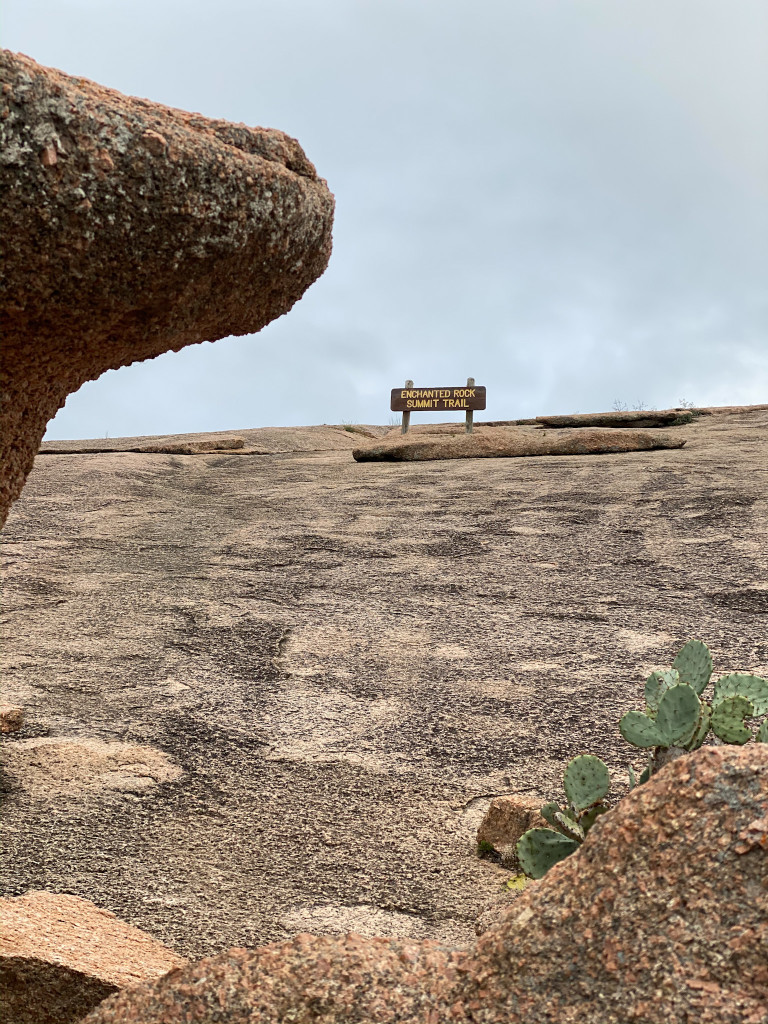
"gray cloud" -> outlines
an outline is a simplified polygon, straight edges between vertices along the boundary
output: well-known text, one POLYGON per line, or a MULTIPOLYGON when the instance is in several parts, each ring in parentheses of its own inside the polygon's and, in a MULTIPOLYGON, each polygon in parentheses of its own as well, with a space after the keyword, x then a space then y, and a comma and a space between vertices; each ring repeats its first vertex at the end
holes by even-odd
POLYGON ((453 0, 270 0, 264 3, 145 0, 5 0, 3 45, 130 93, 215 116, 278 127, 298 137, 338 198, 332 265, 291 312, 253 338, 224 340, 108 374, 70 398, 48 436, 92 436, 346 420, 386 422, 388 391, 407 376, 426 384, 460 383, 469 373, 489 387, 489 418, 605 408, 615 399, 664 406, 683 398, 703 404, 768 401, 768 196, 768 73, 764 59, 768 35, 768 8, 759 0, 623 0, 457 2, 453 0), (339 398, 330 404, 317 393, 334 384, 339 398))

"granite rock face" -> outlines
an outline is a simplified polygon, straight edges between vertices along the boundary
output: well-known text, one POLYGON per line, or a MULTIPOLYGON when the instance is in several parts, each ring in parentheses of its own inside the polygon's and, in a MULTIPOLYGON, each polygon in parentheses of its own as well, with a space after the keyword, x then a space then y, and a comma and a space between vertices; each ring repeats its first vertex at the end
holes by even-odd
POLYGON ((20 897, 0 900, 2 935, 0 939, 0 1020, 5 1024, 61 1024, 78 1020, 110 995, 126 987, 156 978, 187 962, 147 934, 117 919, 115 915, 75 896, 35 890, 20 897))
POLYGON ((603 429, 581 429, 534 432, 524 430, 485 427, 477 429, 472 433, 402 435, 394 432, 374 444, 353 450, 353 456, 357 462, 376 461, 425 461, 445 459, 534 457, 552 455, 564 455, 607 454, 677 448, 682 448, 685 442, 684 438, 658 433, 648 433, 635 430, 603 429))
POLYGON ((47 423, 73 391, 105 371, 193 343, 255 332, 288 310, 326 267, 330 254, 333 197, 296 141, 278 131, 216 121, 131 97, 39 65, 24 56, 0 50, 0 189, 3 195, 3 244, 0 259, 0 304, 3 478, 0 482, 0 524, 23 486, 47 423))
POLYGON ((398 940, 299 936, 288 943, 252 951, 234 949, 107 1000, 88 1018, 89 1024, 195 1024, 222 1019, 234 1024, 274 1021, 447 1021, 582 1024, 709 1022, 768 1022, 768 744, 748 747, 706 747, 671 764, 596 824, 582 848, 526 890, 468 954, 452 952, 431 942, 409 943, 398 940))

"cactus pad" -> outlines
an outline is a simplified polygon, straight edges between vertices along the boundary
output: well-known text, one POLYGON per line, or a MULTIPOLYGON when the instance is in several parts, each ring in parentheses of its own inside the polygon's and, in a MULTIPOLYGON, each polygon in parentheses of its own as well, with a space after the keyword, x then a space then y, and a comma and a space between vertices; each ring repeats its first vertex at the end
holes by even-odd
POLYGON ((667 745, 665 738, 654 720, 647 715, 636 711, 630 711, 623 716, 618 724, 622 737, 634 746, 645 749, 667 745))
POLYGON ((659 730, 665 738, 664 746, 684 746, 691 741, 696 731, 700 718, 701 706, 695 690, 686 683, 680 683, 667 690, 662 696, 659 702, 656 723, 659 730))
POLYGON ((761 715, 768 712, 768 679, 754 675, 738 673, 732 673, 721 677, 716 681, 714 688, 713 707, 718 705, 724 700, 730 697, 740 696, 745 698, 754 706, 754 715, 761 715))
POLYGON ((655 718, 655 714, 658 709, 660 699, 664 692, 673 686, 679 684, 680 678, 677 669, 673 669, 662 672, 653 672, 646 681, 645 688, 645 698, 650 716, 655 718))
POLYGON ((701 702, 700 718, 697 726, 692 738, 686 745, 686 749, 690 751, 698 749, 703 743, 710 730, 711 720, 711 707, 705 702, 701 702))
POLYGON ((547 802, 540 810, 540 814, 553 828, 557 827, 555 820, 554 815, 562 810, 559 804, 555 802, 547 802))
POLYGON ((713 732, 726 743, 739 744, 744 744, 752 737, 752 733, 744 724, 744 719, 753 716, 755 712, 753 705, 744 697, 739 695, 725 698, 720 703, 713 707, 711 723, 713 732))
POLYGON ((566 768, 563 783, 565 792, 570 804, 578 812, 583 810, 602 800, 610 790, 610 779, 607 767, 601 759, 593 755, 582 755, 573 759, 566 768))
POLYGON ((580 818, 579 824, 586 835, 598 817, 606 813, 610 809, 606 803, 600 803, 584 812, 580 818))
POLYGON ((699 696, 701 694, 709 681, 713 667, 712 657, 708 648, 703 642, 696 640, 690 640, 680 651, 674 661, 672 667, 678 671, 680 681, 689 684, 699 696))
POLYGON ((758 742, 768 743, 768 720, 764 720, 760 726, 755 736, 755 740, 758 742))
POLYGON ((583 842, 586 834, 580 824, 568 815, 562 812, 557 812, 554 816, 557 829, 565 836, 579 843, 583 842))
POLYGON ((516 850, 521 868, 528 877, 536 879, 542 878, 553 865, 563 860, 577 849, 579 844, 573 840, 551 830, 538 828, 529 830, 522 836, 516 845, 516 850))

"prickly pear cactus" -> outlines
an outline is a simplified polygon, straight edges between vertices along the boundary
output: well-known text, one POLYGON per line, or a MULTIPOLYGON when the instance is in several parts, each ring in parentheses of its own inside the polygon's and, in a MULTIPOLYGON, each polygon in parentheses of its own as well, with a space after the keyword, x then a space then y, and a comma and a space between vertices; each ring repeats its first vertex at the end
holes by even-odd
POLYGON ((558 803, 554 802, 549 802, 544 804, 540 811, 541 816, 555 829, 557 826, 554 815, 562 811, 562 809, 558 803))
POLYGON ((675 668, 661 672, 657 671, 652 673, 645 682, 645 697, 647 708, 647 712, 650 717, 655 718, 662 695, 673 686, 678 685, 680 681, 679 673, 675 668))
POLYGON ((743 744, 752 738, 752 731, 744 725, 744 719, 755 715, 755 709, 751 702, 742 696, 732 696, 724 699, 713 708, 711 721, 712 731, 721 739, 728 743, 743 744))
POLYGON ((758 742, 768 743, 768 720, 764 720, 762 723, 755 736, 755 740, 758 742))
POLYGON ((643 749, 648 749, 665 745, 665 737, 654 720, 644 713, 636 711, 630 711, 623 716, 618 724, 622 737, 633 745, 643 749))
POLYGON ((518 859, 523 872, 531 878, 537 879, 542 878, 553 865, 565 859, 578 848, 578 842, 552 830, 537 828, 526 831, 516 845, 518 859))
POLYGON ((598 757, 591 755, 580 755, 569 762, 566 768, 563 782, 565 792, 569 802, 576 812, 580 812, 604 799, 610 789, 610 781, 608 769, 604 762, 598 757))
POLYGON ((686 746, 686 750, 691 751, 698 749, 703 743, 710 730, 711 720, 711 708, 706 702, 701 702, 700 718, 698 724, 691 740, 686 746))
POLYGON ((686 683, 680 683, 667 690, 660 699, 655 723, 664 738, 664 746, 684 746, 692 740, 699 723, 701 708, 698 696, 694 689, 686 683))
POLYGON ((713 670, 713 663, 710 651, 704 642, 692 640, 687 642, 677 655, 671 667, 678 672, 680 681, 689 684, 699 696, 702 693, 709 681, 713 670))
POLYGON ((742 696, 753 705, 755 715, 761 715, 768 712, 768 679, 750 674, 730 673, 717 680, 714 686, 713 707, 718 705, 728 697, 742 696))
POLYGON ((579 824, 586 835, 598 817, 606 813, 610 808, 606 803, 602 802, 582 813, 579 819, 579 824))
POLYGON ((556 825, 560 833, 568 838, 573 840, 580 844, 584 841, 585 837, 584 829, 581 826, 574 818, 562 812, 557 812, 554 816, 556 825))

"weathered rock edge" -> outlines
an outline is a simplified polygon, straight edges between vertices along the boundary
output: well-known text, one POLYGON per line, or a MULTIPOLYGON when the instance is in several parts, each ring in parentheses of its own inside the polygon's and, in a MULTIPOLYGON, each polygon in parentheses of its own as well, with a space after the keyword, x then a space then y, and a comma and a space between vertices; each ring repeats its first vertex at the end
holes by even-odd
POLYGON ((535 421, 539 426, 556 428, 611 427, 650 428, 682 425, 691 422, 698 411, 679 409, 658 411, 615 411, 600 413, 544 416, 538 416, 535 421))
POLYGON ((529 432, 521 433, 501 428, 483 428, 471 434, 397 436, 390 436, 372 445, 354 450, 352 454, 356 461, 419 461, 472 458, 509 458, 560 455, 609 454, 637 451, 682 448, 686 440, 664 434, 656 434, 627 430, 613 430, 577 429, 538 436, 529 432))
POLYGON ((0 189, 3 195, 3 233, 0 257, 0 304, 3 476, 0 482, 0 525, 24 484, 47 423, 73 391, 108 370, 198 342, 254 332, 287 311, 324 270, 330 257, 333 197, 296 141, 278 131, 213 120, 122 94, 39 65, 26 56, 0 50, 0 189))
POLYGON ((109 998, 87 1018, 88 1024, 191 1024, 226 1020, 231 1024, 266 1022, 427 1022, 450 1021, 579 1024, 676 1024, 695 1020, 703 1024, 768 1021, 768 871, 768 744, 745 747, 706 747, 669 765, 595 825, 582 849, 520 895, 496 926, 487 930, 468 954, 454 952, 432 942, 298 936, 289 942, 252 951, 235 949, 172 972, 159 980, 109 998))
POLYGON ((49 1024, 79 1020, 108 996, 125 988, 159 976, 188 962, 163 944, 140 930, 116 918, 114 914, 76 896, 45 891, 32 891, 22 896, 0 900, 2 935, 0 939, 0 1020, 5 1024, 49 1024))

